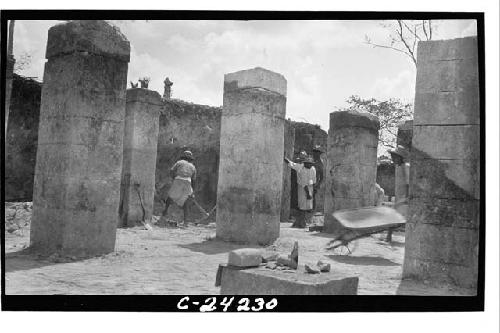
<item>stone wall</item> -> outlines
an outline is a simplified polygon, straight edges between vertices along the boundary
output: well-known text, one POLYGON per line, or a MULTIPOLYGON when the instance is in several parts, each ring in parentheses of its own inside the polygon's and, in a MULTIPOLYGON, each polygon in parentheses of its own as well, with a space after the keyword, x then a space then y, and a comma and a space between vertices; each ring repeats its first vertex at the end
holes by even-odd
MULTIPOLYGON (((221 108, 195 104, 179 100, 164 100, 160 116, 156 169, 156 186, 164 185, 159 191, 162 198, 166 198, 167 193, 172 181, 169 175, 169 170, 178 159, 183 150, 187 149, 192 151, 195 159, 193 163, 197 169, 197 179, 194 190, 196 199, 207 211, 216 205, 219 156, 221 113, 221 108)), ((187 220, 192 221, 202 216, 195 206, 190 205, 187 220)), ((160 215, 164 207, 159 197, 155 195, 154 215, 160 215)))
POLYGON ((41 83, 34 80, 25 78, 14 73, 13 80, 8 129, 6 138, 5 165, 5 201, 32 201, 33 191, 33 185, 37 146, 41 93, 41 83))

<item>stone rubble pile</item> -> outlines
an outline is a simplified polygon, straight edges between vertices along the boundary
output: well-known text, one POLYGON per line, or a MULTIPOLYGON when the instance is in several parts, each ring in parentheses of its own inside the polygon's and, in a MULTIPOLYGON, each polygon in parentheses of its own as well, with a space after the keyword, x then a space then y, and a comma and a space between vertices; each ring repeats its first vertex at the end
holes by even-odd
POLYGON ((29 230, 31 221, 32 210, 33 202, 5 202, 5 228, 6 234, 11 234, 22 235, 25 230, 29 230))

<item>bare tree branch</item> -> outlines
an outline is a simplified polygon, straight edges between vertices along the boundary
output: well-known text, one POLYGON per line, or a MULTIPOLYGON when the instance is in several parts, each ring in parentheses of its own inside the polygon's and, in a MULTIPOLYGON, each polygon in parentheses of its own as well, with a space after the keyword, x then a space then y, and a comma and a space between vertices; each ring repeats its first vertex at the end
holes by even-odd
POLYGON ((413 53, 413 51, 409 46, 406 41, 403 35, 403 29, 402 25, 401 20, 397 20, 400 29, 401 30, 397 31, 401 39, 402 43, 403 43, 410 54, 410 56, 415 65, 416 65, 416 59, 413 53))
POLYGON ((432 27, 431 20, 428 20, 429 36, 428 40, 432 40, 432 27))

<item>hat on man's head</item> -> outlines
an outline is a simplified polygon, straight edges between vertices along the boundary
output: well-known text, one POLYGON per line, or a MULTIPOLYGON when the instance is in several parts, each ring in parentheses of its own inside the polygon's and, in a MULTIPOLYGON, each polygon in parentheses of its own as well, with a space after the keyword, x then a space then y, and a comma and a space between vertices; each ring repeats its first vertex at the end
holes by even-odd
POLYGON ((313 149, 312 150, 313 152, 317 152, 324 153, 323 148, 322 150, 321 145, 315 145, 313 149))
POLYGON ((303 163, 308 163, 313 164, 315 163, 313 158, 308 156, 309 157, 306 157, 303 161, 303 163))
POLYGON ((389 151, 390 155, 394 154, 399 156, 404 159, 402 160, 408 161, 409 159, 409 153, 407 149, 403 146, 402 145, 398 145, 396 149, 390 150, 389 151))
POLYGON ((194 158, 192 152, 188 150, 185 151, 184 150, 181 156, 183 158, 185 158, 193 160, 194 158))
POLYGON ((303 162, 308 156, 306 152, 305 151, 301 151, 296 158, 295 157, 296 162, 303 162))

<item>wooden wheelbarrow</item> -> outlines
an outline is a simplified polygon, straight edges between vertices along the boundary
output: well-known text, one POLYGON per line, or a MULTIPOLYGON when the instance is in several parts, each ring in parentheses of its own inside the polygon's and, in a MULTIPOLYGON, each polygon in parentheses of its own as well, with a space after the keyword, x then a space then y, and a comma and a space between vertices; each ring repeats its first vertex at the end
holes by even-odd
POLYGON ((353 241, 365 237, 402 226, 406 223, 405 217, 393 208, 385 206, 377 206, 373 207, 367 207, 354 209, 338 210, 331 215, 342 225, 343 229, 338 236, 337 236, 327 244, 327 249, 332 250, 344 245, 351 254, 348 244, 353 241))

